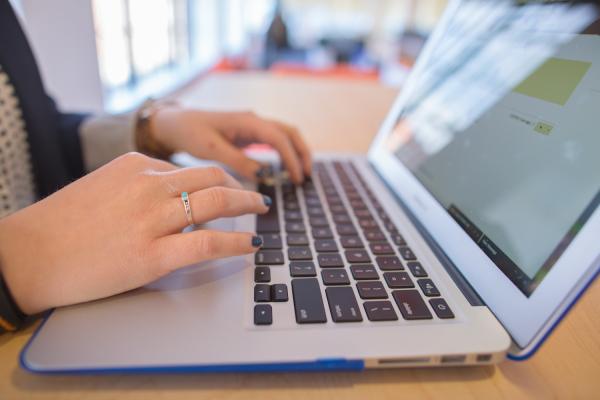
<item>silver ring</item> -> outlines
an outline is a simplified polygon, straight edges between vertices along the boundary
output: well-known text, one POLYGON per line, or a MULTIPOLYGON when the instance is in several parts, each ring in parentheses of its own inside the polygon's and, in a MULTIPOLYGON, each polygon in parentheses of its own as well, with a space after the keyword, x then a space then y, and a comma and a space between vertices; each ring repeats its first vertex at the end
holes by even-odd
POLYGON ((186 192, 181 192, 181 197, 185 211, 188 224, 189 225, 194 225, 190 203, 188 193, 186 192))

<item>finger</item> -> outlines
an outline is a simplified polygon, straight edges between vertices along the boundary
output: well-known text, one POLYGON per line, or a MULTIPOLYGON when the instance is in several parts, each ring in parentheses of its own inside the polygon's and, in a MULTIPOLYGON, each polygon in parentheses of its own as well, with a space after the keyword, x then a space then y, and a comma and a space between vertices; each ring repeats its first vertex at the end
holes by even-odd
MULTIPOLYGON (((273 200, 268 197, 252 191, 219 187, 213 187, 195 192, 189 195, 192 217, 194 224, 201 224, 218 218, 233 217, 251 213, 260 214, 267 212, 273 200)), ((188 225, 187 216, 181 198, 169 198, 167 207, 169 208, 167 219, 171 222, 168 227, 170 232, 180 231, 188 225)))
POLYGON ((170 193, 179 195, 182 191, 186 191, 190 193, 212 187, 219 186, 237 189, 241 189, 242 185, 233 177, 221 168, 217 167, 189 167, 161 173, 162 181, 168 188, 170 193))
POLYGON ((255 173, 262 165, 258 162, 250 158, 241 150, 234 146, 220 135, 214 135, 213 141, 212 143, 213 153, 211 158, 228 166, 238 174, 248 179, 252 180, 256 179, 255 173))
POLYGON ((272 146, 279 154, 285 167, 289 173, 293 182, 298 184, 302 182, 304 178, 302 167, 299 157, 288 135, 266 121, 259 121, 260 125, 256 127, 256 134, 261 141, 272 146))
POLYGON ((296 128, 289 125, 272 119, 271 123, 275 124, 278 128, 287 133, 295 149, 299 155, 301 159, 302 164, 305 175, 310 176, 312 173, 312 159, 311 152, 308 146, 300 133, 296 128))
POLYGON ((155 276, 162 276, 178 268, 200 262, 220 258, 236 256, 253 253, 262 245, 262 240, 252 233, 211 231, 212 230, 198 230, 191 232, 174 234, 157 239, 153 248, 158 270, 155 276))

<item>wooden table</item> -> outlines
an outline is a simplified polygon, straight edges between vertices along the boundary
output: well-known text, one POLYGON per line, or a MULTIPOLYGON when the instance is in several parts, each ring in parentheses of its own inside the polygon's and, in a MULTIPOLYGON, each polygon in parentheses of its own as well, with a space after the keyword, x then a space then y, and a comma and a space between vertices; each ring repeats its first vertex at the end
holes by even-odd
MULTIPOLYGON (((600 398, 600 283, 596 281, 533 359, 519 363, 507 361, 495 367, 469 367, 369 371, 362 373, 241 374, 222 374, 75 376, 36 376, 19 369, 17 358, 20 350, 31 334, 33 327, 19 333, 0 335, 0 399, 152 399, 309 399, 334 398, 352 399, 425 398, 460 399, 531 398, 600 398)), ((185 104, 216 109, 243 108, 290 121, 300 127, 315 150, 365 151, 396 93, 392 90, 373 83, 317 80, 305 78, 272 77, 255 73, 249 74, 215 75, 195 83, 178 95, 185 104)))

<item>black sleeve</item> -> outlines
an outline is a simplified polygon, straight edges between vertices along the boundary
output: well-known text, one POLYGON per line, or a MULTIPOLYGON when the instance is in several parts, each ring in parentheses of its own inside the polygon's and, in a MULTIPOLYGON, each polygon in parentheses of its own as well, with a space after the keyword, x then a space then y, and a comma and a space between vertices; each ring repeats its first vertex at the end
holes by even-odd
MULTIPOLYGON (((57 122, 56 125, 57 133, 65 164, 72 179, 77 179, 85 174, 85 169, 81 144, 80 133, 80 126, 90 114, 78 113, 62 113, 55 106, 57 122)), ((54 106, 54 101, 50 98, 54 106)))

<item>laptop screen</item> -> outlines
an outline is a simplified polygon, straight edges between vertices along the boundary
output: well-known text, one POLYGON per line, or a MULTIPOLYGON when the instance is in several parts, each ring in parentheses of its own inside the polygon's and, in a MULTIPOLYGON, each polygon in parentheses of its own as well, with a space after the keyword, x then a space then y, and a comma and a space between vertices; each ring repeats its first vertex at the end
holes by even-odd
POLYGON ((492 261, 526 296, 530 296, 581 228, 600 202, 600 36, 599 9, 595 3, 535 2, 490 2, 466 1, 456 12, 446 30, 432 46, 426 64, 412 79, 405 105, 386 143, 400 161, 407 166, 459 225, 492 261))

